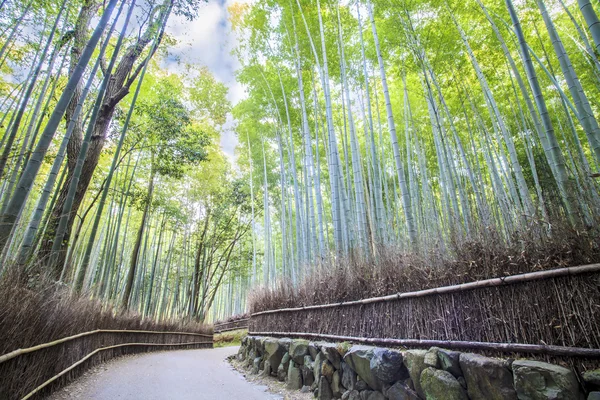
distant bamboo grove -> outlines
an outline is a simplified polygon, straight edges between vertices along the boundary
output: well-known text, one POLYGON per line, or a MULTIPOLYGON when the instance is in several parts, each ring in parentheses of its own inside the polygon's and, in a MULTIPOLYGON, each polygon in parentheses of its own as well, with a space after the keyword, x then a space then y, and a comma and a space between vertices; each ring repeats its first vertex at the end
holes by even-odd
POLYGON ((326 266, 359 261, 376 269, 383 253, 389 249, 426 259, 435 253, 451 259, 464 243, 513 245, 530 240, 549 242, 565 231, 588 232, 596 229, 600 216, 600 129, 598 122, 600 91, 600 25, 597 1, 453 1, 397 0, 367 1, 274 0, 228 5, 229 25, 239 65, 236 78, 246 91, 243 99, 231 105, 227 87, 204 66, 181 63, 168 66, 177 42, 169 24, 197 23, 206 6, 200 0, 0 0, 0 225, 0 274, 30 288, 56 280, 117 310, 128 310, 156 320, 190 318, 199 321, 220 319, 247 311, 246 299, 257 287, 276 288, 283 280, 296 285, 326 266), (228 157, 220 147, 221 136, 230 129, 237 135, 236 157, 228 157))

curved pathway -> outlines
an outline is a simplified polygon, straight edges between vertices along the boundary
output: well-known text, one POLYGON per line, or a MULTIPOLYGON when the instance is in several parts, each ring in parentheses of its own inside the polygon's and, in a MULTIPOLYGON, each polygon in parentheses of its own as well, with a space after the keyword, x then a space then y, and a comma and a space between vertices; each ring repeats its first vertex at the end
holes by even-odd
POLYGON ((185 350, 141 354, 118 359, 97 368, 50 397, 51 400, 68 400, 75 399, 98 400, 193 400, 233 400, 237 399, 252 400, 276 400, 282 397, 266 393, 266 387, 255 385, 246 381, 243 376, 234 370, 225 359, 228 355, 236 354, 238 347, 227 347, 215 349, 185 350))

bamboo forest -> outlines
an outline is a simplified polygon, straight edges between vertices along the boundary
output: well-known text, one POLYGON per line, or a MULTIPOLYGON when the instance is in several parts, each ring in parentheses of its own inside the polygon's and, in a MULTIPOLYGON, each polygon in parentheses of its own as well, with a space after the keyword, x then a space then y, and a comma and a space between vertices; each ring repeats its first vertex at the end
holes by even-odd
POLYGON ((64 293, 101 304, 103 309, 151 320, 210 322, 261 309, 348 300, 492 277, 595 262, 600 259, 600 29, 598 0, 282 0, 218 2, 225 15, 219 23, 229 42, 224 54, 233 71, 230 82, 219 78, 219 67, 176 52, 200 30, 191 29, 185 40, 173 33, 175 26, 196 27, 214 1, 186 0, 0 0, 0 211, 0 274, 5 285, 33 292, 58 285, 64 293))

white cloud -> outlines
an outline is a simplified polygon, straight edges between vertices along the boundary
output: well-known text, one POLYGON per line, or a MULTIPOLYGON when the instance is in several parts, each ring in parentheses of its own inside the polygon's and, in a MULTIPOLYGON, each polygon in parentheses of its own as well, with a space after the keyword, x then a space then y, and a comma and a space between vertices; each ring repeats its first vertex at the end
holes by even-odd
MULTIPOLYGON (((218 80, 224 83, 229 88, 228 99, 234 105, 246 97, 245 89, 235 78, 235 72, 240 65, 237 59, 231 53, 237 44, 237 37, 231 29, 227 7, 236 2, 248 3, 254 0, 211 0, 200 8, 199 17, 193 21, 187 21, 183 18, 177 17, 170 20, 166 31, 179 42, 170 52, 170 56, 166 63, 166 67, 173 71, 180 71, 178 60, 185 63, 206 66, 218 80)), ((238 141, 234 131, 234 119, 229 115, 221 136, 221 146, 224 152, 232 162, 235 162, 235 151, 238 141)))

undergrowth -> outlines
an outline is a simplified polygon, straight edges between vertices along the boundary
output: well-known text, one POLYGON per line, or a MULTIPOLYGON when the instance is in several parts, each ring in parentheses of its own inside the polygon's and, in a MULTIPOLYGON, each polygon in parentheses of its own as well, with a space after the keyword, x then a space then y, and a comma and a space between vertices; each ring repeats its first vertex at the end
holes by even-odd
MULTIPOLYGON (((54 341, 60 338, 98 329, 137 330, 185 332, 212 334, 212 327, 189 321, 155 321, 141 318, 138 314, 117 311, 85 296, 76 296, 63 284, 46 282, 37 284, 32 288, 16 277, 5 275, 0 281, 0 355, 19 349, 54 341)), ((0 365, 0 398, 19 398, 33 388, 97 348, 118 342, 146 342, 173 343, 198 340, 193 336, 153 335, 129 334, 98 334, 79 339, 60 345, 18 357, 0 365)), ((64 384, 78 375, 86 368, 110 358, 133 352, 148 351, 147 347, 125 347, 100 353, 59 381, 57 386, 64 384)))
POLYGON ((233 346, 237 346, 241 345, 242 340, 248 334, 248 330, 246 328, 222 333, 214 335, 214 348, 233 346))
POLYGON ((450 245, 431 246, 426 250, 406 252, 391 246, 379 246, 370 258, 360 257, 355 254, 345 257, 333 258, 319 265, 305 268, 310 271, 295 287, 290 280, 281 280, 273 288, 259 288, 252 291, 249 300, 251 312, 355 300, 404 292, 457 284, 510 275, 600 262, 600 228, 596 227, 581 231, 553 225, 551 234, 540 234, 540 228, 523 231, 506 241, 493 231, 489 230, 470 239, 450 240, 450 245))

